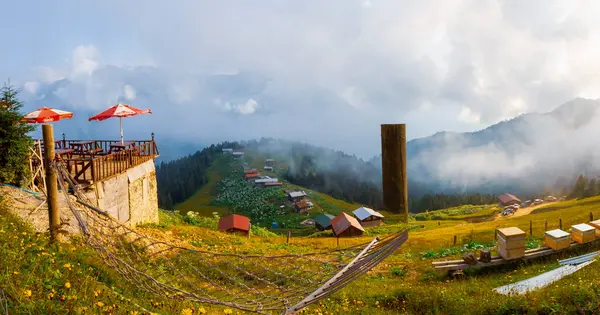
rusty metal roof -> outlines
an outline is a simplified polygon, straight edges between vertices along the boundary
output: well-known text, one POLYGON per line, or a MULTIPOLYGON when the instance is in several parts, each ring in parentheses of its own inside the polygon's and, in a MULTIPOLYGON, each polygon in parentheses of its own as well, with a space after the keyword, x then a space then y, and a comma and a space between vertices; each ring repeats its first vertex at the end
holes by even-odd
POLYGON ((249 231, 250 227, 250 222, 249 218, 241 215, 236 214, 232 214, 221 218, 219 221, 218 228, 219 231, 225 231, 233 228, 246 231, 249 231))
POLYGON ((357 219, 349 215, 343 212, 331 220, 331 224, 334 231, 336 235, 342 233, 349 228, 353 227, 360 230, 364 232, 365 231, 361 225, 357 220, 357 219))
POLYGON ((500 195, 498 198, 502 204, 504 204, 515 201, 520 203, 522 201, 515 196, 511 194, 502 194, 504 195, 500 195))

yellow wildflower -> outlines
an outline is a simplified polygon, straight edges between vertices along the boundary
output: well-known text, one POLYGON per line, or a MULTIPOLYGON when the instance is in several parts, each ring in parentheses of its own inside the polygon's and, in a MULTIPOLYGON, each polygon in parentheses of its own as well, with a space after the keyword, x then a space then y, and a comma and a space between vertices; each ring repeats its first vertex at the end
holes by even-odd
POLYGON ((188 308, 185 309, 184 308, 181 312, 181 315, 191 315, 193 314, 193 310, 188 308))
POLYGON ((13 275, 19 275, 19 272, 15 271, 14 270, 13 275))
POLYGON ((97 306, 101 308, 102 307, 104 306, 104 303, 99 301, 99 302, 96 303, 97 306))
POLYGON ((230 309, 225 309, 224 312, 226 314, 231 314, 234 312, 230 309))
POLYGON ((24 290, 23 294, 25 295, 23 296, 30 297, 32 296, 32 291, 30 290, 24 290))
POLYGON ((206 314, 206 310, 202 307, 199 309, 199 313, 202 314, 206 314))
POLYGON ((70 282, 66 282, 64 286, 66 287, 64 288, 70 289, 71 287, 71 286, 70 282))

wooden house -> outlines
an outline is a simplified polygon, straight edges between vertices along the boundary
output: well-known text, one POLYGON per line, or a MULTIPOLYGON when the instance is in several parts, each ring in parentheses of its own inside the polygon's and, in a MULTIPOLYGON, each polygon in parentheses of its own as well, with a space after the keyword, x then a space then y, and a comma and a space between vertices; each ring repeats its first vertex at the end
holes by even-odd
POLYGON ((294 202, 294 206, 297 212, 302 213, 304 213, 311 209, 312 209, 313 205, 312 202, 304 200, 302 200, 295 203, 294 202))
POLYGON ((236 234, 244 236, 248 236, 250 231, 250 222, 249 218, 241 215, 236 214, 232 214, 221 218, 218 224, 218 231, 236 234))
POLYGON ((233 149, 229 148, 224 148, 223 150, 222 148, 222 153, 225 154, 231 154, 233 153, 233 149))
POLYGON ((266 182, 268 183, 264 183, 262 186, 266 188, 275 187, 282 187, 283 185, 283 183, 279 182, 266 182))
POLYGON ((365 231, 358 221, 353 217, 349 215, 343 212, 331 220, 331 225, 335 236, 340 237, 351 237, 362 236, 365 231))
POLYGON ((244 156, 244 152, 242 151, 233 151, 232 153, 234 158, 240 158, 244 156))
POLYGON ((520 204, 521 202, 521 200, 515 196, 507 193, 502 195, 498 196, 499 202, 502 206, 507 206, 515 204, 520 204))
POLYGON ((288 200, 292 202, 296 202, 300 201, 304 199, 309 196, 303 191, 294 191, 288 193, 288 200))
POLYGON ((275 165, 275 163, 274 159, 266 159, 264 163, 265 167, 271 167, 271 170, 275 165))
POLYGON ((383 223, 382 219, 385 217, 382 214, 372 209, 365 207, 361 207, 353 211, 354 215, 362 226, 365 227, 379 226, 383 223))
POLYGON ((254 183, 257 185, 263 185, 266 183, 274 182, 278 182, 278 179, 276 178, 272 178, 268 176, 262 176, 261 178, 254 180, 254 183))
POLYGON ((322 231, 332 229, 331 222, 333 218, 336 218, 334 216, 329 214, 323 213, 324 214, 320 214, 314 218, 315 224, 315 228, 316 226, 317 230, 322 231))
POLYGON ((248 181, 252 180, 252 181, 260 178, 258 173, 246 173, 248 174, 244 174, 244 179, 248 181))
POLYGON ((264 170, 269 171, 273 171, 273 167, 269 166, 264 166, 264 170))

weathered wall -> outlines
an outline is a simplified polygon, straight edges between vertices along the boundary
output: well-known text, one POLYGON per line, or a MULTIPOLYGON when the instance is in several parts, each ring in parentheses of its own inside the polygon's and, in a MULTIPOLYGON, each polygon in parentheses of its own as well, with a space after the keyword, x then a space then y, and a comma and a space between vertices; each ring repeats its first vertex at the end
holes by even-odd
POLYGON ((109 213, 120 221, 131 226, 143 223, 158 223, 158 202, 156 176, 154 164, 151 160, 140 165, 130 169, 126 172, 95 184, 96 195, 99 207, 109 213))

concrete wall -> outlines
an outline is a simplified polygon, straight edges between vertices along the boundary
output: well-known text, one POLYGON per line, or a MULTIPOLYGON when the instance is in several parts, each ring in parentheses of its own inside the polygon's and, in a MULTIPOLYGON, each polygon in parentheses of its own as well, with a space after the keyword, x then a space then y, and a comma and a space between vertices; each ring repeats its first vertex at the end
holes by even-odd
POLYGON ((131 226, 144 223, 158 223, 158 203, 156 174, 153 159, 142 164, 130 169, 126 172, 97 183, 95 185, 96 196, 100 209, 105 210, 120 221, 131 226))

